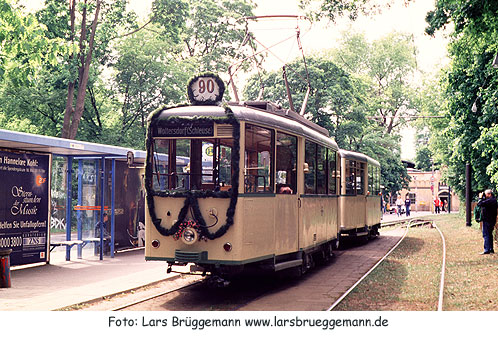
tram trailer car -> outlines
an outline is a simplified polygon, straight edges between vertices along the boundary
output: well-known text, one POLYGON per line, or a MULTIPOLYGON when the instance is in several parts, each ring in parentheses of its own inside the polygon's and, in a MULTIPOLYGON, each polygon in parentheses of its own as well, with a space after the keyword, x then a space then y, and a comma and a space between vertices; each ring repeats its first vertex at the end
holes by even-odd
MULTIPOLYGON (((347 226, 342 233, 353 228, 342 221, 339 201, 341 197, 341 160, 337 145, 325 129, 309 121, 300 115, 269 102, 246 102, 228 103, 225 107, 194 101, 192 105, 160 109, 149 116, 148 125, 145 185, 147 193, 145 260, 159 260, 167 262, 170 270, 173 265, 191 265, 191 271, 228 277, 253 267, 273 271, 294 268, 301 273, 312 267, 315 259, 328 259, 338 244, 339 224, 347 226), (179 159, 191 158, 187 165, 179 165, 179 159)), ((358 208, 365 210, 368 196, 359 198, 352 210, 345 201, 342 207, 353 211, 358 208)), ((366 224, 356 223, 352 227, 365 228, 366 224)))
POLYGON ((339 233, 338 235, 340 243, 343 239, 358 239, 367 240, 379 235, 380 222, 382 214, 381 207, 380 170, 380 166, 379 162, 363 154, 344 150, 340 150, 339 154, 340 158, 341 176, 341 193, 339 199, 339 233))

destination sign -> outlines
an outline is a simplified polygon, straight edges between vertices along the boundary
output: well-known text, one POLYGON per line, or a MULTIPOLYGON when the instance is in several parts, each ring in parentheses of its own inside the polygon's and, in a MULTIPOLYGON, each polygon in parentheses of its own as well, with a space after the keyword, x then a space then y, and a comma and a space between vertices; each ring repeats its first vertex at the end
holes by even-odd
POLYGON ((202 122, 190 122, 170 124, 156 125, 153 129, 153 137, 214 137, 214 121, 204 121, 202 122))

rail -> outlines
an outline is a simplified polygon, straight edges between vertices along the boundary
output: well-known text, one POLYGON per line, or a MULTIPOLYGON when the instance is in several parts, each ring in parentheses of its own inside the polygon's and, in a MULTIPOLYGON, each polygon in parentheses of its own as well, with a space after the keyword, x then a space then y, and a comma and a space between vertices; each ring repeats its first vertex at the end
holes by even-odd
POLYGON ((443 251, 443 257, 441 273, 440 287, 438 301, 438 311, 443 311, 444 280, 445 276, 446 254, 446 248, 445 239, 441 231, 433 221, 429 219, 418 219, 414 218, 412 219, 406 219, 398 220, 382 223, 381 227, 393 226, 402 224, 406 224, 406 229, 403 235, 399 241, 369 270, 352 286, 327 309, 327 311, 332 311, 338 305, 372 272, 398 247, 408 234, 409 228, 416 226, 421 226, 429 223, 437 229, 442 239, 443 251))
POLYGON ((440 287, 438 303, 438 311, 443 311, 443 305, 444 289, 445 277, 446 257, 446 248, 445 239, 443 234, 441 230, 437 226, 435 222, 433 222, 434 227, 437 229, 442 239, 443 249, 443 255, 441 272, 440 287))
POLYGON ((120 311, 133 306, 137 305, 162 296, 187 288, 191 287, 198 284, 202 282, 202 280, 197 280, 192 282, 185 285, 180 286, 154 295, 128 303, 124 305, 119 306, 112 309, 109 311, 120 311))

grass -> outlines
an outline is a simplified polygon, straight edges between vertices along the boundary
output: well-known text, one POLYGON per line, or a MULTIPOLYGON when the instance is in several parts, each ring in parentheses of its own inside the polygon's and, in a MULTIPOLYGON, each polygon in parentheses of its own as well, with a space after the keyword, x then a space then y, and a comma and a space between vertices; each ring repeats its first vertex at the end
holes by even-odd
POLYGON ((479 252, 483 251, 483 239, 478 225, 474 222, 472 227, 466 227, 463 219, 456 215, 451 215, 442 219, 438 223, 443 230, 446 238, 447 246, 447 257, 446 284, 444 296, 444 310, 457 310, 461 311, 474 310, 498 310, 498 255, 478 255, 479 252))
MULTIPOLYGON (((335 309, 352 311, 365 310, 417 310, 428 311, 437 309, 442 255, 441 239, 436 229, 424 228, 412 228, 408 235, 398 248, 335 309)), ((458 215, 442 215, 433 218, 445 236, 447 249, 446 281, 445 285, 443 310, 498 310, 498 284, 496 280, 498 273, 498 255, 477 255, 482 249, 483 240, 478 225, 474 223, 473 227, 466 227, 464 219, 458 215)))

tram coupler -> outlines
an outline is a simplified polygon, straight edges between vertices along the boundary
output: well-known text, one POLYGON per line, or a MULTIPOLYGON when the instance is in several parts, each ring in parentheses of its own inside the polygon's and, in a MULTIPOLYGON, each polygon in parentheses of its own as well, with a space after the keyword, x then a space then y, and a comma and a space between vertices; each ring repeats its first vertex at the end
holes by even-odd
POLYGON ((231 283, 232 282, 223 278, 218 275, 211 275, 207 277, 205 281, 206 282, 208 287, 213 288, 223 288, 228 287, 231 283))
POLYGON ((168 263, 167 272, 168 274, 172 272, 173 263, 172 265, 172 263, 168 263))

